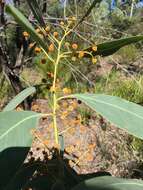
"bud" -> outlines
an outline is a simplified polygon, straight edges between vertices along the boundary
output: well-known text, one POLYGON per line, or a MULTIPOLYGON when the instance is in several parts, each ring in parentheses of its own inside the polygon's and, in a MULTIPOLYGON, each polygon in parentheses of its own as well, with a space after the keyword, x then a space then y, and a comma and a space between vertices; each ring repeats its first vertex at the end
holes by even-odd
POLYGON ((75 51, 78 47, 78 46, 75 42, 73 45, 72 43, 72 47, 75 51))
POLYGON ((54 37, 57 37, 58 36, 58 32, 55 31, 53 34, 54 37))
POLYGON ((37 53, 40 53, 41 52, 41 48, 37 47, 36 46, 34 50, 36 54, 37 53))
POLYGON ((46 64, 46 61, 48 61, 44 58, 41 59, 41 64, 46 64))
POLYGON ((48 52, 53 52, 54 50, 54 44, 50 44, 48 50, 50 51, 48 52))
POLYGON ((85 55, 84 51, 80 51, 78 55, 79 59, 80 58, 84 57, 84 53, 85 55))
POLYGON ((23 33, 24 38, 25 37, 29 37, 29 33, 25 31, 23 33))
POLYGON ((40 33, 41 31, 38 27, 36 30, 37 33, 40 33))
POLYGON ((97 51, 97 46, 95 45, 91 47, 93 48, 92 49, 94 52, 97 51))
POLYGON ((45 29, 46 32, 49 32, 50 30, 50 26, 47 26, 45 29))
POLYGON ((67 88, 63 88, 63 93, 66 94, 71 94, 71 89, 67 88))
POLYGON ((92 58, 92 63, 95 64, 97 63, 97 59, 96 58, 92 58))
POLYGON ((75 62, 76 61, 76 57, 72 57, 71 60, 75 62))
POLYGON ((62 20, 60 23, 61 26, 64 26, 64 22, 62 20))

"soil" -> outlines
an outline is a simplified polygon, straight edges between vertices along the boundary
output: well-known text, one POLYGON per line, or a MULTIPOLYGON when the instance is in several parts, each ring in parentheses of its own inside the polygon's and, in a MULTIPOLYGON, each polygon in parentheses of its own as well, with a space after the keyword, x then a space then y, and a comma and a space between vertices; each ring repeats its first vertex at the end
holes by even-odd
MULTIPOLYGON (((106 171, 110 172, 112 176, 128 177, 132 177, 134 173, 138 168, 140 164, 139 158, 137 157, 130 144, 131 138, 126 132, 110 124, 98 115, 97 113, 90 111, 90 115, 86 118, 81 118, 81 116, 78 112, 78 108, 76 108, 68 113, 64 111, 66 106, 66 109, 71 109, 72 101, 65 101, 60 104, 59 114, 57 119, 59 134, 63 135, 64 141, 64 157, 69 159, 69 163, 72 168, 79 174, 94 173, 100 171, 106 171)), ((53 146, 55 146, 54 139, 54 135, 52 122, 51 118, 43 118, 40 122, 35 133, 34 132, 35 139, 33 143, 32 150, 32 155, 35 160, 44 160, 43 151, 50 155, 50 151, 53 146)), ((43 99, 37 99, 33 104, 31 110, 44 113, 50 112, 48 105, 48 101, 43 99)), ((78 106, 85 109, 81 102, 78 106)), ((78 102, 74 102, 75 106, 78 102)))

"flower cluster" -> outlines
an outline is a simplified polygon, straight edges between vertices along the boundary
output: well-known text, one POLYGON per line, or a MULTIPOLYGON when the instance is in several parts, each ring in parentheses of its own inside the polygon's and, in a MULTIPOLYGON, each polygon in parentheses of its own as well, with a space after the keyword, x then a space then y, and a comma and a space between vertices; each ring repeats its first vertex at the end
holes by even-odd
MULTIPOLYGON (((48 25, 44 28, 40 28, 40 27, 35 29, 36 33, 43 39, 48 43, 47 52, 46 52, 52 59, 53 54, 50 53, 54 53, 54 56, 57 52, 58 47, 57 44, 59 43, 63 36, 65 31, 70 31, 64 40, 66 41, 62 43, 61 50, 63 53, 63 57, 69 58, 70 59, 74 62, 78 59, 79 59, 89 56, 87 57, 91 57, 91 61, 93 64, 97 63, 97 58, 93 56, 94 52, 98 51, 97 50, 97 46, 94 44, 92 45, 91 50, 92 51, 81 50, 80 46, 75 42, 71 43, 71 42, 67 40, 69 35, 69 39, 70 39, 70 35, 72 35, 72 25, 73 27, 77 19, 74 17, 69 17, 69 18, 66 22, 64 21, 59 22, 58 26, 52 27, 49 25, 48 25)), ((29 44, 29 48, 34 48, 34 51, 36 54, 43 53, 42 49, 36 45, 39 45, 34 42, 32 42, 29 44)), ((24 39, 28 39, 30 36, 28 32, 24 31, 22 35, 26 38, 24 39)), ((43 60, 39 63, 43 64, 45 64, 48 62, 43 60)))
MULTIPOLYGON (((94 157, 94 153, 95 144, 93 143, 89 144, 84 150, 82 147, 83 141, 78 135, 85 136, 82 134, 86 134, 86 128, 83 124, 83 119, 81 115, 77 113, 77 108, 79 103, 75 100, 63 100, 72 94, 72 90, 65 85, 64 81, 59 75, 62 63, 66 60, 71 59, 72 63, 83 58, 88 57, 94 65, 97 61, 97 59, 94 55, 96 51, 98 51, 97 47, 94 43, 91 48, 87 48, 91 51, 83 50, 77 42, 71 42, 73 29, 76 24, 76 17, 72 17, 65 21, 60 21, 55 27, 51 27, 51 25, 48 25, 44 28, 39 27, 34 30, 39 36, 43 40, 47 46, 47 49, 44 49, 35 42, 31 42, 29 45, 29 49, 33 49, 37 57, 40 57, 39 65, 43 68, 45 73, 46 79, 43 79, 43 82, 47 81, 50 85, 48 87, 49 105, 51 105, 51 111, 52 119, 49 124, 48 129, 48 133, 53 135, 49 136, 47 133, 47 139, 43 140, 43 144, 50 148, 53 147, 59 150, 59 145, 58 138, 59 134, 64 135, 68 137, 76 136, 75 142, 71 143, 66 143, 65 154, 76 155, 76 158, 73 163, 69 163, 72 165, 78 164, 78 165, 82 164, 82 158, 85 157, 87 161, 93 161, 94 157), (59 101, 61 96, 65 97, 59 101), (48 67, 45 66, 48 65, 48 67)), ((24 31, 23 35, 26 40, 30 38, 29 32, 24 31)), ((33 110, 39 111, 39 108, 35 105, 33 105, 33 110)))

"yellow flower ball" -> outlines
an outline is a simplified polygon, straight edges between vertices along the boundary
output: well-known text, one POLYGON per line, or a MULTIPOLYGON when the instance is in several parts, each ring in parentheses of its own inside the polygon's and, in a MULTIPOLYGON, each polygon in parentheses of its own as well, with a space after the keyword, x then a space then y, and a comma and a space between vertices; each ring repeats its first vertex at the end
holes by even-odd
POLYGON ((64 26, 64 22, 62 20, 60 23, 61 26, 64 26))
POLYGON ((36 46, 34 50, 36 54, 37 53, 40 53, 41 52, 41 48, 37 47, 36 46))
POLYGON ((29 37, 29 33, 25 31, 23 33, 24 38, 25 37, 29 37))
POLYGON ((95 53, 97 50, 97 46, 95 44, 93 47, 92 45, 92 49, 95 53))
POLYGON ((71 89, 67 88, 63 88, 63 93, 66 94, 71 94, 71 89))
POLYGON ((79 46, 75 43, 72 44, 72 49, 76 50, 78 47, 79 46))
POLYGON ((48 32, 50 31, 50 26, 46 26, 45 31, 48 32))
POLYGON ((58 32, 55 31, 53 34, 54 37, 57 37, 58 36, 58 32))
POLYGON ((79 59, 80 58, 84 57, 85 53, 84 51, 80 51, 78 55, 79 59))
POLYGON ((92 63, 95 64, 97 63, 97 59, 96 58, 92 58, 92 63))
POLYGON ((36 30, 37 33, 40 33, 41 31, 38 27, 36 30))
POLYGON ((54 50, 54 44, 52 44, 54 43, 50 44, 48 50, 50 51, 48 52, 53 52, 54 50))

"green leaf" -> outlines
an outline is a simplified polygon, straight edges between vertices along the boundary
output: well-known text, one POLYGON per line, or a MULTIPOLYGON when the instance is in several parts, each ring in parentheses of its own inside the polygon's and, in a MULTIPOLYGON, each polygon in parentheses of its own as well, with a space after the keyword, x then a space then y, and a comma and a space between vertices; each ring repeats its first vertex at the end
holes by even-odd
POLYGON ((12 147, 14 148, 10 148, 3 150, 5 151, 0 152, 0 171, 3 171, 1 172, 0 173, 0 188, 1 190, 10 183, 11 179, 14 177, 18 170, 20 168, 24 161, 29 151, 30 147, 12 147))
MULTIPOLYGON (((99 55, 104 56, 108 56, 113 54, 121 48, 132 43, 135 43, 140 41, 143 40, 143 35, 139 36, 135 36, 121 39, 117 40, 115 40, 108 42, 102 43, 97 45, 97 50, 95 53, 92 49, 92 47, 90 47, 86 49, 83 50, 86 51, 91 52, 93 56, 99 55)), ((91 55, 86 54, 85 57, 89 57, 91 55)))
POLYGON ((114 124, 118 127, 139 138, 143 139, 143 107, 134 103, 127 101, 118 97, 111 96, 107 95, 85 94, 75 94, 71 96, 74 97, 80 100, 91 108, 96 111, 104 117, 109 121, 114 124))
POLYGON ((24 101, 27 97, 36 92, 36 88, 34 87, 30 87, 25 89, 24 90, 14 97, 7 105, 3 110, 4 111, 10 111, 16 108, 20 103, 24 101))
POLYGON ((32 25, 24 15, 17 9, 13 6, 9 4, 10 5, 6 5, 6 12, 12 15, 19 24, 30 34, 31 38, 34 38, 32 39, 36 41, 36 43, 38 43, 46 52, 48 48, 46 44, 43 40, 36 32, 32 25))
POLYGON ((29 0, 31 1, 27 0, 27 2, 34 16, 39 23, 42 27, 45 27, 45 23, 43 18, 42 15, 42 11, 40 9, 38 4, 36 0, 29 0))
POLYGON ((108 176, 104 176, 102 177, 98 177, 90 179, 80 183, 71 190, 142 190, 143 188, 143 181, 141 180, 136 180, 130 179, 132 180, 119 178, 108 176))
POLYGON ((4 190, 19 190, 26 186, 35 171, 40 167, 40 162, 39 164, 35 162, 35 163, 30 164, 30 163, 25 164, 19 168, 12 179, 10 181, 4 188, 4 190))
POLYGON ((38 190, 36 189, 41 190, 50 190, 53 184, 53 180, 54 181, 52 177, 52 175, 44 175, 46 176, 42 175, 44 176, 39 176, 35 178, 33 178, 33 179, 28 182, 30 183, 27 183, 26 188, 27 189, 31 189, 29 188, 34 189, 38 190))
POLYGON ((30 146, 32 141, 32 136, 30 132, 31 129, 35 127, 38 123, 38 120, 41 114, 35 113, 36 112, 26 111, 17 112, 15 111, 9 111, 5 112, 1 112, 0 115, 0 151, 2 151, 7 148, 12 147, 23 147, 30 146))

